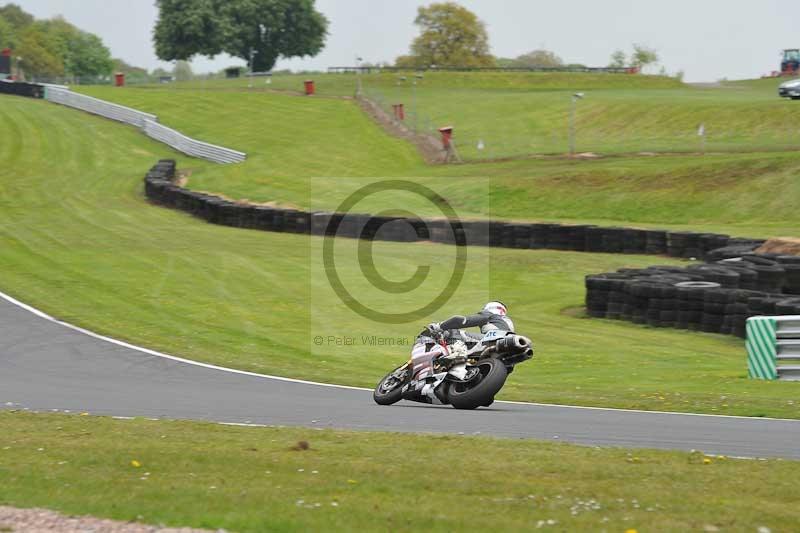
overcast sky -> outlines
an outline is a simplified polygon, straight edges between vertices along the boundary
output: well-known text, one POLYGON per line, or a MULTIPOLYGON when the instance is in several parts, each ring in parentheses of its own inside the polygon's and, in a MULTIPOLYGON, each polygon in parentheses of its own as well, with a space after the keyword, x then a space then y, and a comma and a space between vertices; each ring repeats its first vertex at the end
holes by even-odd
MULTIPOLYGON (((629 49, 632 42, 641 43, 657 49, 669 73, 684 70, 688 81, 711 81, 726 77, 731 79, 757 77, 778 68, 782 48, 800 48, 799 5, 787 0, 573 0, 569 2, 530 0, 459 0, 461 4, 473 11, 487 24, 493 54, 511 58, 530 50, 543 47, 554 51, 566 61, 598 66, 607 64, 611 53, 618 48, 629 49)), ((413 23, 417 7, 431 2, 416 0, 317 0, 318 9, 330 19, 330 33, 325 50, 318 57, 280 61, 277 68, 310 69, 352 65, 357 54, 372 62, 389 61, 407 52, 410 41, 418 33, 413 23)), ((157 15, 154 0, 12 0, 37 17, 50 17, 60 14, 78 27, 100 35, 115 55, 132 64, 150 69, 169 65, 158 61, 153 51, 151 34, 157 15)), ((205 72, 244 62, 223 57, 212 60, 197 57, 193 62, 196 71, 205 72)))

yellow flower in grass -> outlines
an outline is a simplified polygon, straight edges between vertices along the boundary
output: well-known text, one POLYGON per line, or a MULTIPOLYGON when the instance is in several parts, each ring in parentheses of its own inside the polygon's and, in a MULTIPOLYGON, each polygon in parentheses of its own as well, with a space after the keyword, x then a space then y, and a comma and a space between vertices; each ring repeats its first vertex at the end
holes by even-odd
POLYGON ((142 465, 139 461, 134 459, 135 460, 132 460, 130 464, 135 468, 140 468, 142 465))

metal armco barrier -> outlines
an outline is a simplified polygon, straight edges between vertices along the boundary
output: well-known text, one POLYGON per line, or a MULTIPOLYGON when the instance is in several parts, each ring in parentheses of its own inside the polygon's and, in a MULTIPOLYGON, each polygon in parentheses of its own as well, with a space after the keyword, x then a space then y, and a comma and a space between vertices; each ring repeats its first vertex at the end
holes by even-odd
POLYGON ((218 163, 239 163, 245 161, 247 157, 245 153, 196 140, 186 136, 175 130, 159 124, 156 116, 123 106, 73 92, 68 89, 47 85, 45 89, 45 99, 51 102, 67 106, 138 127, 148 136, 190 156, 200 158, 218 163))
POLYGON ((146 120, 157 120, 155 115, 145 113, 123 106, 73 92, 67 89, 63 89, 52 87, 46 87, 45 94, 45 99, 52 102, 81 110, 107 118, 136 126, 140 128, 144 128, 146 120))
POLYGON ((776 317, 752 317, 747 322, 747 340, 748 364, 749 376, 755 379, 800 381, 800 316, 778 316, 776 317))
POLYGON ((146 135, 154 139, 164 143, 174 148, 179 151, 191 156, 219 163, 239 163, 245 161, 246 157, 245 153, 218 146, 193 139, 186 136, 177 131, 162 125, 152 120, 146 120, 143 129, 146 135))

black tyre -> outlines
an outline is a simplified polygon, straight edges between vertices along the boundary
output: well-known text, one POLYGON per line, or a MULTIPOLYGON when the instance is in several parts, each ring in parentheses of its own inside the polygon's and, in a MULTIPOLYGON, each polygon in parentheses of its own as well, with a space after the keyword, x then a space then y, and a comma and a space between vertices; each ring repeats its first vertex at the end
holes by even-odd
POLYGON ((408 380, 408 370, 405 365, 388 374, 380 381, 374 390, 373 394, 373 398, 376 403, 380 405, 391 405, 398 402, 402 399, 402 387, 408 380), (400 379, 395 374, 406 368, 400 379))
POLYGON ((455 409, 474 409, 481 406, 490 405, 497 393, 503 386, 508 374, 505 364, 500 360, 491 358, 480 361, 475 365, 470 367, 472 374, 464 381, 450 383, 447 394, 448 399, 455 409))

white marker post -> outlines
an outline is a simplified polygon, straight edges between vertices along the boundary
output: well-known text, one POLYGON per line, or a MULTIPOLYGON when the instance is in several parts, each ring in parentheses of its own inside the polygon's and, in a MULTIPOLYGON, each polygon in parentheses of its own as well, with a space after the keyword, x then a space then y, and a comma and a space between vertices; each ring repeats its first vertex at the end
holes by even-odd
POLYGON ((697 135, 700 137, 700 151, 701 155, 705 155, 706 149, 706 131, 704 123, 701 123, 698 129, 697 135))

